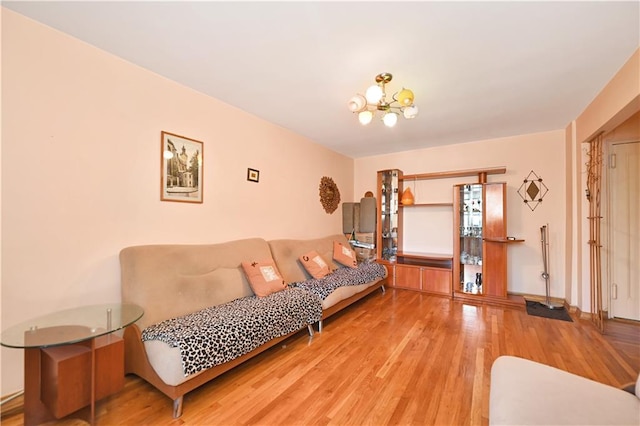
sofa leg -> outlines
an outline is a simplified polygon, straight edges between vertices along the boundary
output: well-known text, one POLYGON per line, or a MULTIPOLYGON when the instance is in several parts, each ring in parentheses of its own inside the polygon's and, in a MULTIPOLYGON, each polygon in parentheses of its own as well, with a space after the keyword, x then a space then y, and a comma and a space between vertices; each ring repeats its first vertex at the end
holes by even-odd
POLYGON ((173 400, 173 418, 178 418, 182 415, 183 401, 183 396, 181 396, 173 400))
POLYGON ((321 333, 322 333, 323 325, 323 320, 320 320, 318 323, 318 332, 321 333))
POLYGON ((383 294, 386 294, 386 290, 384 285, 382 285, 381 288, 383 294))
POLYGON ((308 328, 309 336, 312 337, 314 336, 314 330, 312 325, 310 324, 308 324, 308 328))

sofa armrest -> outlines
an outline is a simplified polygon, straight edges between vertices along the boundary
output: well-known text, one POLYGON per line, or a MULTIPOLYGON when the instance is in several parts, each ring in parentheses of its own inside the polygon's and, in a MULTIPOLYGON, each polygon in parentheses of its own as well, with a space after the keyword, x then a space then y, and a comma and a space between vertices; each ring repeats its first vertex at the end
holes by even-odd
POLYGON ((640 424, 640 399, 633 395, 618 388, 593 381, 559 369, 525 359, 509 356, 501 356, 494 362, 491 372, 489 420, 490 425, 539 424, 566 425, 570 424, 593 425, 619 425, 640 424))

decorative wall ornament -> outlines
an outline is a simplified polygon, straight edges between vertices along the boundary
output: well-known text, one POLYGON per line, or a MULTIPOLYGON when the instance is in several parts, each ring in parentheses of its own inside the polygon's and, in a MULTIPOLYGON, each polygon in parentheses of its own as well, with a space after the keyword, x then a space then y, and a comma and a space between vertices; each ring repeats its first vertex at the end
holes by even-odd
POLYGON ((161 201, 169 201, 199 203, 203 203, 203 142, 161 130, 161 201))
POLYGON ((331 214, 336 210, 340 202, 340 193, 338 188, 332 178, 324 176, 322 177, 320 182, 319 189, 320 201, 326 213, 331 214))
POLYGON ((259 181, 259 170, 248 168, 247 171, 247 180, 249 181, 258 183, 259 181))
POLYGON ((532 170, 524 180, 517 192, 523 198, 524 202, 532 211, 542 202, 544 197, 548 191, 548 189, 541 178, 532 170))
POLYGON ((415 201, 415 200, 414 196, 409 187, 408 187, 402 192, 401 203, 403 205, 413 205, 415 201))

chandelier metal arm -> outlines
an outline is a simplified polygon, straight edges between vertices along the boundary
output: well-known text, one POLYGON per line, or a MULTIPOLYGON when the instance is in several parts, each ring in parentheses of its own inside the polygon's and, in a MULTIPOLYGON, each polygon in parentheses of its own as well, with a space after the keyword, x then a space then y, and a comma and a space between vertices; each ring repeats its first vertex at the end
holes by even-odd
POLYGON ((398 115, 402 114, 405 118, 409 119, 414 118, 417 114, 418 110, 414 103, 414 96, 411 90, 404 88, 390 96, 391 100, 387 101, 386 85, 392 80, 392 74, 388 73, 382 73, 375 77, 376 85, 370 87, 367 91, 365 96, 359 94, 353 97, 349 102, 349 107, 353 113, 358 113, 358 117, 361 124, 366 125, 372 120, 375 111, 381 111, 383 115, 382 119, 386 126, 393 127, 396 123, 398 115))

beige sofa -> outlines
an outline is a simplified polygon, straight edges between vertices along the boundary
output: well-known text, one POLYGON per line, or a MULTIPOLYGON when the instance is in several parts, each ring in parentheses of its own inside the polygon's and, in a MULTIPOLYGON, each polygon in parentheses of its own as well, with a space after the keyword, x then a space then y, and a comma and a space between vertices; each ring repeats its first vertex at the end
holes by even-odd
POLYGON ((546 365, 513 356, 501 356, 496 359, 491 371, 489 425, 640 425, 640 375, 635 385, 634 393, 613 387, 546 365))
MULTIPOLYGON (((232 360, 192 374, 186 374, 180 349, 159 340, 143 340, 144 330, 158 323, 208 308, 238 301, 254 294, 242 270, 241 262, 274 260, 278 269, 288 284, 304 281, 311 278, 298 261, 301 255, 315 249, 334 268, 342 267, 333 261, 333 246, 334 240, 348 246, 348 240, 342 235, 334 235, 323 238, 306 240, 280 240, 268 241, 258 238, 248 239, 208 245, 154 245, 127 247, 120 252, 122 298, 123 302, 136 303, 144 309, 144 316, 132 326, 125 329, 125 370, 143 378, 173 400, 173 417, 179 417, 182 412, 183 395, 252 357, 277 344, 303 328, 270 340, 247 353, 232 360)), ((380 288, 384 291, 386 276, 364 284, 339 287, 321 302, 322 310, 317 319, 322 332, 322 320, 380 288)), ((308 324, 309 333, 313 334, 312 326, 308 324)))

